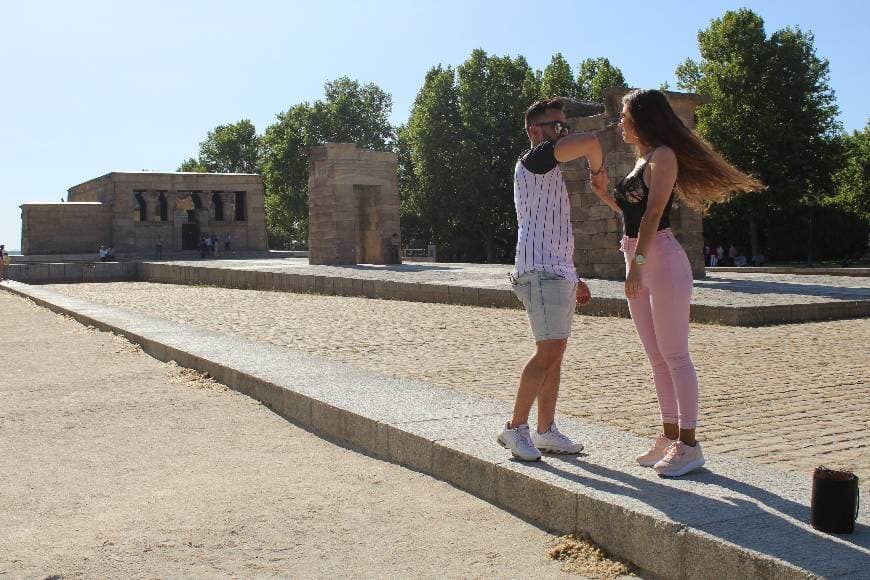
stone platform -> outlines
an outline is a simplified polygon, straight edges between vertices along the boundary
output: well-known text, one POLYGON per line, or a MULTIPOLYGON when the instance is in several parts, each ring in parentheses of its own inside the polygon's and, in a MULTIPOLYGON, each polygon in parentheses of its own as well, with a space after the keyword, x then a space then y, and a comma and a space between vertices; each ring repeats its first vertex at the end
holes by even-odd
MULTIPOLYGON (((311 266, 306 258, 270 258, 259 259, 222 259, 159 261, 155 262, 15 264, 7 268, 7 277, 17 281, 32 284, 121 280, 309 293, 510 308, 520 307, 508 284, 509 265, 438 263, 408 263, 392 266, 363 265, 351 266, 311 266)), ((852 276, 761 273, 728 271, 711 273, 705 280, 696 280, 691 312, 692 322, 740 326, 751 326, 870 317, 870 277, 852 276)), ((578 311, 587 315, 628 317, 628 307, 620 281, 588 279, 587 283, 593 294, 592 302, 578 311)))
MULTIPOLYGON (((436 263, 407 263, 395 266, 311 266, 306 259, 287 259, 277 260, 227 260, 159 262, 142 263, 138 279, 142 281, 312 293, 513 308, 520 307, 507 282, 511 265, 436 263)), ((853 277, 761 274, 728 272, 709 276, 704 280, 696 281, 691 312, 691 321, 737 326, 792 323, 870 316, 870 277, 853 277)), ((589 315, 629 317, 622 281, 586 279, 593 295, 593 302, 577 311, 589 315)))
POLYGON ((404 380, 245 339, 60 295, 47 289, 8 281, 0 286, 100 329, 122 334, 156 358, 207 372, 219 381, 258 400, 286 418, 332 440, 434 476, 510 510, 549 530, 587 534, 601 546, 653 573, 668 578, 790 578, 827 577, 870 578, 870 509, 862 508, 855 534, 834 536, 818 533, 809 526, 809 476, 781 473, 742 460, 710 454, 706 468, 679 480, 660 479, 650 470, 634 465, 631 458, 646 445, 644 440, 604 426, 576 420, 563 420, 562 429, 581 438, 588 448, 578 457, 547 457, 540 463, 528 464, 511 460, 493 439, 510 408, 506 403, 456 393, 418 381, 404 380))

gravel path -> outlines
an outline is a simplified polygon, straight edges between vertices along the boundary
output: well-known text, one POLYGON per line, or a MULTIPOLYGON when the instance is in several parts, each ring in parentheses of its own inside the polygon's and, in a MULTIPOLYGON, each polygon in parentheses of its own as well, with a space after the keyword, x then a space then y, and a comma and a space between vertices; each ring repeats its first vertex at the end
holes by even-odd
MULTIPOLYGON (((560 564, 547 558, 554 537, 478 499, 424 475, 330 444, 284 421, 259 404, 193 372, 156 361, 118 336, 93 330, 0 291, 0 350, 4 358, 0 402, 0 578, 307 577, 567 577, 560 564)), ((589 575, 613 569, 614 562, 585 561, 589 575)), ((121 296, 130 296, 131 286, 119 286, 121 296)))

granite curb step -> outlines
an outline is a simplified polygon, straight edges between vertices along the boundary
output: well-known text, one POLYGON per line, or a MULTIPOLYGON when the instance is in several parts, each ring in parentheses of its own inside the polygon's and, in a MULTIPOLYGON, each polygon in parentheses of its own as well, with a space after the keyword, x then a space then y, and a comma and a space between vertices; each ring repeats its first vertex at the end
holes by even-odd
MULTIPOLYGON (((7 270, 7 278, 29 284, 134 281, 187 285, 206 285, 215 287, 328 295, 503 308, 519 308, 520 304, 505 282, 504 287, 487 285, 430 283, 303 273, 291 273, 209 266, 172 264, 156 262, 84 263, 56 263, 12 264, 7 270)), ((732 326, 755 326, 870 317, 870 300, 837 300, 825 302, 739 306, 703 304, 691 304, 690 317, 691 322, 732 326)), ((594 296, 591 303, 581 308, 582 315, 629 317, 628 302, 622 297, 594 296)))
MULTIPOLYGON (((252 270, 235 270, 226 268, 152 263, 141 263, 138 277, 139 281, 188 285, 207 285, 217 287, 357 297, 502 308, 520 308, 520 303, 505 282, 504 288, 453 284, 428 283, 252 270)), ((870 300, 839 300, 821 303, 785 304, 753 306, 724 306, 704 304, 692 304, 690 308, 690 321, 698 323, 737 326, 754 326, 866 317, 870 316, 870 300)), ((591 302, 581 309, 583 315, 630 318, 627 300, 623 298, 594 296, 591 302)))
POLYGON ((543 461, 529 464, 509 459, 493 439, 511 409, 507 403, 460 394, 437 386, 392 377, 321 358, 117 308, 95 304, 17 282, 5 282, 0 287, 98 329, 123 335, 155 358, 205 372, 226 385, 257 400, 285 418, 335 442, 439 478, 555 532, 586 534, 603 548, 665 578, 801 578, 824 577, 870 578, 870 510, 863 507, 855 533, 847 536, 823 535, 808 526, 809 478, 779 472, 730 457, 711 455, 706 468, 682 479, 661 479, 651 470, 634 465, 630 458, 647 444, 643 439, 610 428, 574 419, 560 419, 560 428, 585 442, 587 451, 577 457, 547 455, 543 461))

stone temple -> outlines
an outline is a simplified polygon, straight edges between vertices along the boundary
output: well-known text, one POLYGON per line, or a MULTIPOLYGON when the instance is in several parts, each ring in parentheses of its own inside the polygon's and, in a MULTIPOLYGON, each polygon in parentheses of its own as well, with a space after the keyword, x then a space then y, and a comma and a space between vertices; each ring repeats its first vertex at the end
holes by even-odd
POLYGON ((96 253, 100 246, 111 246, 116 253, 151 255, 159 236, 164 251, 169 253, 197 249, 200 236, 215 234, 222 242, 226 234, 230 235, 233 250, 267 250, 263 178, 255 174, 112 172, 69 188, 67 202, 22 204, 22 254, 27 255, 96 253))

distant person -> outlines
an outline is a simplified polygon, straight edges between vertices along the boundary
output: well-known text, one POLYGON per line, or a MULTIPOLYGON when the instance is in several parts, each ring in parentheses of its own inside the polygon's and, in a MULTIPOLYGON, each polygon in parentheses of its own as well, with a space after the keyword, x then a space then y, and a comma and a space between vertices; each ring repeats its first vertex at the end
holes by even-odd
POLYGON ((738 252, 738 255, 734 259, 734 266, 741 267, 747 266, 748 261, 746 257, 742 252, 738 252))
POLYGON ((701 467, 705 461, 700 443, 696 439, 699 391, 696 371, 689 352, 689 315, 693 284, 692 271, 688 257, 670 228, 671 207, 675 197, 682 203, 698 208, 707 202, 721 199, 733 191, 757 191, 763 187, 758 181, 733 167, 683 124, 660 90, 633 90, 624 96, 619 125, 624 142, 634 146, 638 159, 633 170, 617 184, 612 197, 596 193, 609 206, 622 214, 625 233, 622 244, 626 265, 625 293, 633 322, 650 364, 659 405, 663 431, 654 441, 648 451, 635 458, 640 465, 652 467, 662 476, 680 476, 701 467))
POLYGON ((110 246, 106 248, 106 261, 112 261, 115 259, 113 247, 110 246))
POLYGON ((725 265, 724 261, 725 253, 723 246, 719 244, 716 249, 716 259, 717 265, 721 266, 725 265))
POLYGON ((226 252, 230 252, 231 248, 231 237, 230 233, 226 233, 224 237, 224 251, 226 252))
POLYGON ((208 250, 208 247, 205 236, 200 236, 199 246, 200 252, 200 258, 203 259, 205 258, 208 250))
POLYGON ((103 262, 107 261, 107 256, 108 256, 106 247, 104 246, 100 246, 99 251, 99 257, 101 262, 103 262))
POLYGON ((162 260, 162 253, 163 245, 162 238, 159 234, 155 243, 155 260, 162 260))
POLYGON ((587 304, 591 298, 589 287, 578 277, 573 260, 574 244, 569 197, 560 165, 584 156, 592 170, 591 181, 593 188, 606 189, 606 173, 603 169, 603 153, 598 139, 591 133, 570 134, 561 100, 553 99, 534 102, 525 113, 525 129, 531 147, 518 158, 514 170, 514 201, 518 225, 515 267, 510 276, 513 290, 526 310, 535 344, 535 352, 521 371, 512 416, 497 437, 498 442, 520 460, 532 461, 541 459, 541 452, 577 454, 584 446, 560 432, 555 423, 555 415, 563 356, 571 330, 576 304, 587 304), (528 421, 531 407, 537 400, 537 427, 531 430, 528 421))
POLYGON ((763 253, 759 252, 752 257, 751 261, 754 266, 764 266, 766 263, 766 258, 763 253))
POLYGON ((215 258, 218 258, 220 242, 216 234, 211 234, 211 247, 215 258))
POLYGON ((213 238, 210 234, 206 236, 205 240, 206 254, 207 256, 211 256, 213 253, 213 238))
POLYGON ((8 254, 5 249, 5 244, 0 246, 0 281, 5 280, 5 268, 9 259, 8 254))
POLYGON ((711 249, 709 245, 705 243, 703 248, 703 252, 704 262, 705 266, 711 266, 710 259, 711 253, 711 249))
POLYGON ((734 266, 735 264, 735 260, 738 256, 739 252, 735 245, 731 244, 728 251, 729 265, 734 266))

